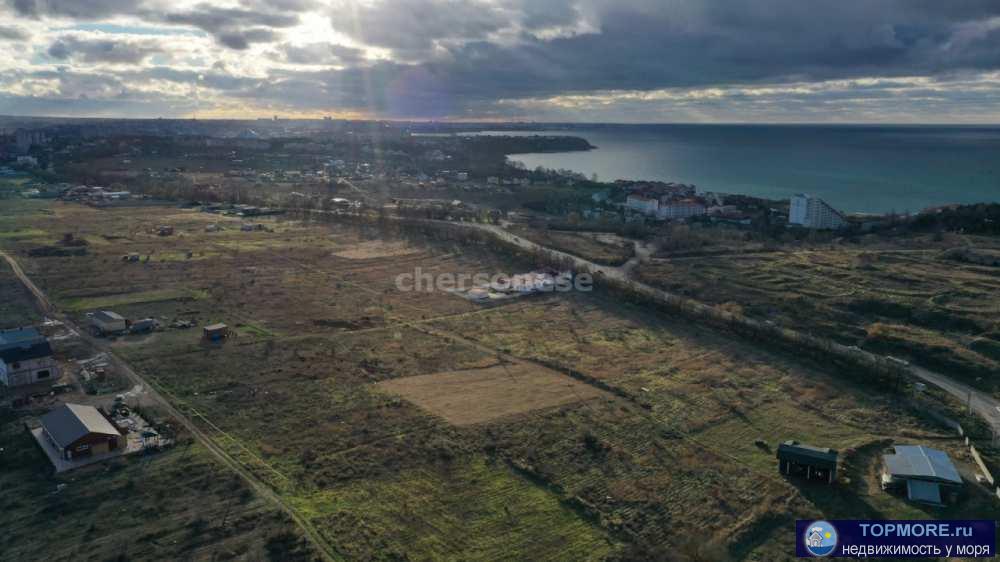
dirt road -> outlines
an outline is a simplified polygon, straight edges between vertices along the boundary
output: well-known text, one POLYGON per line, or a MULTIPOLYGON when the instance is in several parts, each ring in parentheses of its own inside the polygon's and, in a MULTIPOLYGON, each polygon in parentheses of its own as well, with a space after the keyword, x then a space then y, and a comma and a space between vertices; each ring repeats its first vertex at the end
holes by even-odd
MULTIPOLYGON (((631 278, 631 271, 640 260, 647 259, 655 249, 651 247, 644 247, 641 255, 637 246, 637 255, 621 266, 616 267, 597 264, 581 257, 547 247, 509 232, 502 225, 422 219, 407 219, 399 217, 390 217, 396 220, 429 223, 438 223, 478 229, 491 233, 499 239, 532 251, 543 251, 562 259, 568 260, 580 269, 625 283, 636 292, 663 301, 684 301, 686 307, 693 313, 707 315, 715 310, 712 306, 650 286, 631 278)), ((1000 433, 1000 403, 990 395, 972 388, 945 375, 915 366, 908 366, 906 370, 910 376, 941 388, 963 404, 971 404, 973 411, 983 419, 996 433, 1000 433)), ((826 341, 823 347, 846 357, 858 353, 873 364, 887 359, 862 350, 854 350, 832 341, 826 341)), ((761 322, 744 318, 735 320, 753 327, 759 327, 761 322)), ((922 249, 899 250, 898 253, 927 251, 922 249)), ((317 211, 312 211, 321 214, 334 215, 342 213, 317 211)), ((784 333, 796 334, 794 330, 785 328, 784 333)), ((802 249, 799 253, 811 251, 802 249)), ((807 336, 798 334, 801 339, 807 336)))
MULTIPOLYGON (((631 279, 630 272, 634 266, 631 262, 641 259, 638 255, 623 266, 615 267, 596 264, 580 257, 546 247, 511 233, 496 225, 472 223, 460 223, 466 226, 488 231, 501 239, 528 250, 545 251, 562 258, 572 260, 577 266, 605 276, 625 282, 632 288, 641 293, 665 299, 677 299, 681 297, 631 279)), ((964 405, 969 404, 974 412, 987 422, 996 432, 1000 432, 1000 402, 988 394, 957 381, 945 375, 920 367, 911 365, 907 367, 911 376, 938 387, 951 395, 964 405)), ((882 360, 869 352, 860 350, 853 350, 830 341, 829 347, 842 354, 860 353, 871 361, 882 360)), ((707 305, 692 303, 693 310, 708 309, 707 305)))
POLYGON ((95 348, 105 352, 116 369, 126 375, 133 384, 143 385, 150 399, 185 427, 194 437, 201 444, 224 465, 234 471, 256 492, 276 505, 293 519, 324 560, 330 562, 342 560, 336 549, 322 538, 311 524, 302 517, 265 483, 248 470, 224 450, 191 419, 179 410, 157 390, 155 386, 136 372, 125 362, 113 354, 109 346, 104 342, 88 335, 87 331, 77 326, 68 318, 55 309, 45 294, 31 280, 12 256, 0 250, 0 255, 11 267, 14 273, 21 282, 34 296, 42 312, 63 322, 78 333, 95 348))

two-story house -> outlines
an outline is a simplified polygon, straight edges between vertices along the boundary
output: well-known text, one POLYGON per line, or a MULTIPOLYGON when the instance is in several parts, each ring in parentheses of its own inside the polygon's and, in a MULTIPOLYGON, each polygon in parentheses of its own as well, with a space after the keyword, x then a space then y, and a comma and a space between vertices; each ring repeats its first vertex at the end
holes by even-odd
POLYGON ((59 379, 59 367, 52 355, 52 349, 47 339, 34 328, 21 328, 0 331, 0 383, 8 387, 19 386, 49 380, 59 379))

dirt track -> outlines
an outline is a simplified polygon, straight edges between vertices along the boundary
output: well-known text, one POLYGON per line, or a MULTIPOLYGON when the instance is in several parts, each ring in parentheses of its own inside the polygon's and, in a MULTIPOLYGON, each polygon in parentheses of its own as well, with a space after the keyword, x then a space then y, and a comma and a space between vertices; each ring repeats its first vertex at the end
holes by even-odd
MULTIPOLYGON (((910 376, 937 386, 964 404, 970 404, 973 411, 987 422, 995 431, 1000 432, 1000 403, 991 396, 952 379, 945 375, 916 366, 908 366, 910 376)), ((607 277, 621 280, 637 291, 649 295, 673 298, 678 298, 671 294, 634 280, 629 275, 630 267, 625 266, 617 267, 603 266, 573 255, 546 247, 508 232, 500 226, 468 223, 461 223, 465 226, 485 230, 492 233, 501 239, 529 250, 542 250, 573 261, 578 265, 607 277)), ((830 347, 843 354, 858 353, 834 342, 830 347)), ((873 361, 879 358, 867 351, 860 351, 864 356, 873 361)))
POLYGON ((54 316, 76 331, 96 349, 106 352, 116 369, 123 373, 135 384, 140 384, 147 388, 149 397, 185 427, 215 458, 238 474, 248 485, 263 497, 271 501, 291 517, 326 561, 343 560, 334 547, 322 539, 313 527, 265 483, 246 469, 243 465, 233 458, 210 437, 192 420, 161 395, 154 385, 133 370, 129 365, 113 354, 109 346, 97 339, 87 335, 87 331, 77 326, 67 317, 56 311, 47 297, 27 276, 15 259, 5 252, 0 251, 0 257, 4 258, 11 267, 17 277, 34 296, 41 311, 50 316, 54 316))

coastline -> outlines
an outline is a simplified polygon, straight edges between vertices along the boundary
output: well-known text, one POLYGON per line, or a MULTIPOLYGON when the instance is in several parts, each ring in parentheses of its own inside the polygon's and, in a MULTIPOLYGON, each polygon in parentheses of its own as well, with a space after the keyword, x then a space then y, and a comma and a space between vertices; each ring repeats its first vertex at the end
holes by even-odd
POLYGON ((475 134, 560 135, 570 134, 584 138, 593 148, 586 151, 554 151, 510 154, 508 159, 530 168, 566 169, 610 183, 618 179, 674 182, 695 184, 700 192, 719 192, 771 199, 787 199, 801 192, 820 197, 845 212, 875 214, 916 212, 949 204, 973 204, 1000 200, 1000 168, 992 163, 1000 149, 1000 127, 894 126, 759 126, 688 125, 667 127, 641 126, 591 129, 514 131, 481 131, 475 134))

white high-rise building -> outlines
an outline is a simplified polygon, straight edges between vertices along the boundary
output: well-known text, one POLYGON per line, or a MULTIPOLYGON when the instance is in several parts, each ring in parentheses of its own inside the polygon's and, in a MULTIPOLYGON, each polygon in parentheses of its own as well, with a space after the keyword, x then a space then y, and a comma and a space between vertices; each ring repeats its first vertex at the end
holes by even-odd
POLYGON ((846 225, 846 221, 841 213, 819 198, 803 194, 797 194, 790 199, 789 224, 801 226, 813 229, 837 229, 846 225))

